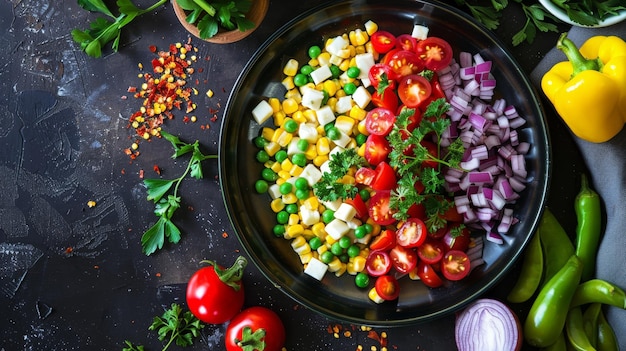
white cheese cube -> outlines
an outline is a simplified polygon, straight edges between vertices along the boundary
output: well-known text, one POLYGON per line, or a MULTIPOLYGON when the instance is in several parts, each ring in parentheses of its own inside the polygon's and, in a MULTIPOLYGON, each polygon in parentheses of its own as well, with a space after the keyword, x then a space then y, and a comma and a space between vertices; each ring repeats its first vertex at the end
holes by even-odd
POLYGON ((370 53, 362 53, 364 54, 359 54, 355 56, 355 65, 360 69, 359 79, 363 79, 368 77, 369 72, 372 66, 374 66, 375 62, 374 56, 370 53))
POLYGON ((302 94, 301 104, 306 107, 313 110, 318 110, 321 106, 324 99, 324 95, 322 91, 317 90, 310 87, 306 87, 301 90, 302 94))
POLYGON ((356 214, 356 209, 351 205, 347 203, 342 203, 336 211, 335 210, 334 217, 337 219, 339 219, 345 222, 348 222, 352 220, 356 214))
POLYGON ((322 201, 322 203, 326 209, 329 209, 333 211, 336 211, 343 202, 342 203, 341 199, 336 199, 338 200, 330 201, 322 201))
POLYGON ((348 227, 352 230, 354 230, 363 224, 363 222, 357 218, 356 217, 347 222, 348 227))
POLYGON ((347 95, 339 98, 335 106, 335 112, 339 114, 343 114, 348 112, 351 110, 353 101, 351 96, 347 95))
POLYGON ((273 112, 273 110, 270 104, 265 100, 261 100, 257 105, 252 111, 252 113, 253 117, 258 124, 263 124, 268 118, 272 116, 273 112))
POLYGON ((287 148, 287 153, 290 157, 291 156, 297 153, 301 153, 302 152, 298 147, 298 141, 301 139, 298 137, 293 137, 289 144, 287 148))
POLYGON ((325 229, 328 235, 330 235, 334 240, 338 240, 343 236, 348 233, 350 229, 347 224, 347 223, 339 219, 334 218, 330 223, 328 223, 325 227, 325 229))
POLYGON ((372 86, 371 81, 368 76, 368 78, 362 78, 361 81, 361 85, 366 88, 372 86))
POLYGON ((359 86, 356 90, 354 94, 352 96, 353 100, 360 108, 365 109, 370 102, 371 100, 371 95, 368 90, 364 87, 363 86, 359 86))
POLYGON ((335 140, 332 140, 333 143, 335 143, 335 145, 345 148, 352 139, 347 134, 340 130, 339 131, 339 138, 335 140))
POLYGON ((307 164, 303 169, 299 176, 305 178, 308 182, 309 186, 312 186, 317 183, 321 179, 322 175, 322 171, 312 164, 307 164))
POLYGON ((346 48, 349 44, 349 41, 345 39, 341 36, 338 36, 334 38, 326 45, 326 50, 332 55, 339 56, 341 52, 341 50, 346 48))
POLYGON ((280 198, 282 195, 280 191, 279 186, 278 184, 272 184, 268 189, 268 193, 272 199, 280 198))
POLYGON ((313 83, 316 85, 322 82, 331 77, 332 77, 332 73, 329 66, 321 66, 313 71, 310 75, 313 80, 313 83))
POLYGON ((323 126, 329 123, 334 121, 336 117, 331 107, 327 105, 322 107, 318 110, 316 112, 315 110, 318 123, 323 126))
POLYGON ((329 58, 329 63, 334 65, 339 66, 343 60, 343 58, 337 55, 331 55, 330 60, 329 58))
POLYGON ((303 206, 300 206, 300 211, 301 223, 308 226, 311 226, 319 222, 320 222, 320 215, 319 211, 315 210, 308 209, 305 205, 301 205, 303 206))
POLYGON ((304 271, 304 273, 316 279, 321 281, 328 269, 328 265, 313 257, 308 263, 304 271))
POLYGON ((419 40, 423 40, 427 38, 428 36, 429 28, 425 26, 421 25, 415 24, 413 28, 411 36, 419 40))
POLYGON ((304 139, 311 143, 315 143, 317 140, 319 136, 319 134, 315 125, 311 123, 301 123, 299 126, 298 132, 298 136, 302 139, 304 139))

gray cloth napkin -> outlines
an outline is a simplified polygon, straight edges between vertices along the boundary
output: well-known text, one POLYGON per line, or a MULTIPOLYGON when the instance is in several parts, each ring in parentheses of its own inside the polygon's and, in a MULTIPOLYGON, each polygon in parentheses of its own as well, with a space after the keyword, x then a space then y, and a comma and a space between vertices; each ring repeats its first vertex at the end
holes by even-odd
MULTIPOLYGON (((626 290, 626 172, 626 127, 617 136, 605 143, 596 144, 575 138, 587 167, 591 174, 591 184, 602 198, 605 206, 607 221, 604 235, 599 248, 596 269, 596 277, 609 281, 626 290)), ((603 28, 594 29, 574 27, 568 32, 568 37, 579 46, 589 37, 599 35, 617 35, 626 41, 626 21, 619 24, 603 28)), ((626 350, 626 311, 611 306, 605 310, 607 318, 611 324, 619 341, 620 349, 626 350)), ((531 74, 531 78, 537 89, 541 92, 540 84, 541 78, 545 72, 557 62, 566 60, 565 55, 557 49, 553 49, 542 60, 531 74)))

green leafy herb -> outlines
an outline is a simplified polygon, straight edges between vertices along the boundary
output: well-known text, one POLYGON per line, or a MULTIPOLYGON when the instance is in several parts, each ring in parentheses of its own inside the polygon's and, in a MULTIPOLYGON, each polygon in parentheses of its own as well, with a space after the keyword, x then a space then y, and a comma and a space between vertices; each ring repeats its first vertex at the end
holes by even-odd
POLYGON ((408 129, 409 119, 415 111, 411 109, 404 109, 397 118, 392 131, 387 137, 392 149, 389 156, 391 166, 395 168, 399 177, 396 188, 391 192, 390 208, 395 210, 394 217, 399 220, 404 220, 408 218, 408 209, 414 204, 424 204, 429 218, 427 225, 430 231, 435 231, 445 225, 445 221, 442 216, 454 203, 443 195, 443 186, 445 181, 439 167, 423 167, 423 162, 429 161, 452 168, 457 168, 465 149, 460 139, 456 139, 451 145, 443 150, 441 146, 441 139, 444 131, 448 129, 451 123, 450 119, 444 117, 450 106, 443 97, 430 103, 423 115, 423 119, 417 127, 411 131, 408 129), (437 154, 433 154, 421 143, 425 138, 434 136, 437 146, 437 154), (418 181, 424 186, 423 193, 419 193, 415 186, 418 181), (405 151, 412 150, 411 154, 405 151))
POLYGON ((558 19, 546 11, 544 7, 539 4, 527 5, 520 3, 526 16, 526 20, 523 28, 514 35, 512 39, 513 45, 516 46, 520 44, 524 41, 528 42, 529 44, 533 42, 536 36, 537 29, 543 32, 557 32, 558 30, 557 26, 553 23, 545 22, 546 16, 554 21, 558 19))
POLYGON ((84 52, 90 56, 95 57, 101 57, 103 48, 112 41, 112 49, 117 53, 119 46, 119 42, 122 28, 133 21, 137 17, 141 15, 152 11, 165 4, 168 0, 160 0, 151 6, 145 9, 140 9, 130 0, 117 0, 117 14, 109 9, 103 0, 78 0, 77 3, 83 8, 91 12, 96 12, 104 15, 107 17, 99 17, 90 23, 89 28, 84 30, 78 29, 71 30, 72 39, 79 44, 84 52))
POLYGON ((122 351, 145 351, 144 346, 140 345, 135 345, 131 342, 127 340, 125 342, 125 347, 122 348, 122 351))
POLYGON ((198 28, 200 37, 204 39, 210 38, 217 34, 220 27, 229 30, 237 30, 244 31, 252 28, 256 25, 245 17, 252 4, 251 0, 217 0, 210 3, 204 0, 176 0, 179 5, 188 13, 186 21, 191 24, 196 24, 198 28))
POLYGON ((343 151, 332 155, 329 161, 329 166, 330 172, 323 173, 322 178, 314 186, 314 190, 317 197, 323 201, 334 201, 341 198, 345 199, 350 198, 354 198, 358 192, 358 188, 353 184, 344 184, 339 181, 345 176, 352 167, 359 167, 365 164, 365 159, 357 154, 356 149, 347 149, 343 151))
POLYGON ((159 218, 155 224, 144 233, 141 239, 143 251, 147 256, 162 248, 167 237, 169 242, 175 244, 179 242, 181 238, 181 232, 177 226, 173 223, 172 218, 177 209, 180 208, 181 198, 178 194, 180 184, 187 175, 197 179, 203 178, 201 164, 203 160, 217 158, 217 155, 205 155, 200 151, 199 144, 197 140, 192 144, 185 143, 176 136, 170 134, 161 130, 161 135, 172 144, 175 151, 171 158, 177 158, 191 152, 191 156, 187 167, 183 174, 179 177, 171 180, 159 179, 145 179, 144 183, 147 193, 147 200, 155 202, 155 208, 154 212, 159 218), (173 187, 173 193, 168 195, 171 191, 173 187))
POLYGON ((617 14, 621 11, 626 10, 626 8, 623 0, 552 0, 553 3, 566 11, 569 18, 573 21, 580 24, 589 26, 597 24, 608 17, 617 14))

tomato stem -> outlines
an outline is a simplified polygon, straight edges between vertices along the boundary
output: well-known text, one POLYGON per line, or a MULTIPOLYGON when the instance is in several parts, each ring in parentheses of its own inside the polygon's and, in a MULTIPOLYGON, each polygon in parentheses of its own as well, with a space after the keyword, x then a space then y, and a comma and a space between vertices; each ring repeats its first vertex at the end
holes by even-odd
POLYGON ((242 279, 245 268, 248 262, 246 258, 240 255, 233 264, 232 266, 226 269, 222 269, 215 261, 207 260, 201 261, 213 266, 216 274, 222 282, 233 288, 237 292, 241 287, 240 283, 242 279))

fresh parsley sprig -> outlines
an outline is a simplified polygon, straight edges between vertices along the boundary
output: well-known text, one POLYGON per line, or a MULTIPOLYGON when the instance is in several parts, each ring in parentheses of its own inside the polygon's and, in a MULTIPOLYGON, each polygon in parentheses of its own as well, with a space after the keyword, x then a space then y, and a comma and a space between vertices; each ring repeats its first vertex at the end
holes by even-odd
POLYGON ((191 24, 196 24, 199 31, 199 36, 203 39, 210 38, 217 34, 220 28, 228 30, 236 30, 245 31, 254 28, 255 24, 245 17, 250 9, 252 2, 251 0, 238 0, 209 2, 202 0, 176 0, 180 7, 184 9, 188 14, 186 21, 191 24))
POLYGON ((317 197, 323 201, 334 201, 341 198, 342 199, 354 198, 358 192, 358 188, 353 184, 340 183, 340 179, 344 177, 352 167, 359 167, 365 165, 365 159, 357 154, 356 149, 347 149, 343 151, 333 154, 329 161, 329 166, 330 172, 323 173, 322 177, 314 186, 314 191, 317 197))
MULTIPOLYGON (((157 331, 159 340, 161 341, 168 340, 162 349, 162 351, 166 350, 174 343, 182 348, 193 344, 194 339, 198 337, 200 330, 206 326, 189 311, 184 311, 180 305, 173 303, 170 308, 165 311, 162 316, 154 318, 152 323, 148 329, 153 331, 157 331)), ((136 346, 126 339, 125 346, 121 351, 144 351, 144 347, 140 345, 136 346)))
POLYGON ((80 44, 82 50, 88 55, 94 57, 102 57, 102 48, 112 41, 112 49, 116 52, 118 51, 121 32, 122 28, 130 23, 137 17, 141 15, 152 11, 165 4, 168 0, 159 0, 151 6, 145 9, 140 9, 130 0, 117 0, 116 4, 118 8, 116 13, 110 10, 103 0, 77 0, 78 5, 91 12, 96 12, 104 15, 107 17, 99 17, 90 23, 89 28, 84 30, 78 29, 71 30, 71 34, 74 41, 80 44))
POLYGON ((605 19, 609 16, 615 15, 621 11, 626 10, 626 7, 623 0, 550 0, 555 4, 567 12, 568 17, 573 21, 580 24, 589 26, 598 24, 600 21, 605 19))
POLYGON ((188 175, 196 179, 201 179, 203 176, 201 164, 204 160, 217 158, 217 155, 204 155, 201 151, 197 140, 192 144, 185 143, 175 136, 161 130, 161 135, 172 144, 175 151, 171 158, 176 158, 191 153, 191 156, 187 167, 182 175, 174 179, 145 179, 143 183, 147 191, 147 199, 155 203, 155 208, 154 212, 159 218, 156 223, 143 234, 141 240, 143 252, 148 256, 163 247, 166 237, 170 243, 179 243, 181 236, 181 230, 173 223, 172 218, 177 209, 180 208, 181 198, 178 194, 179 187, 183 179, 188 175), (169 193, 172 188, 173 186, 173 192, 169 193))

